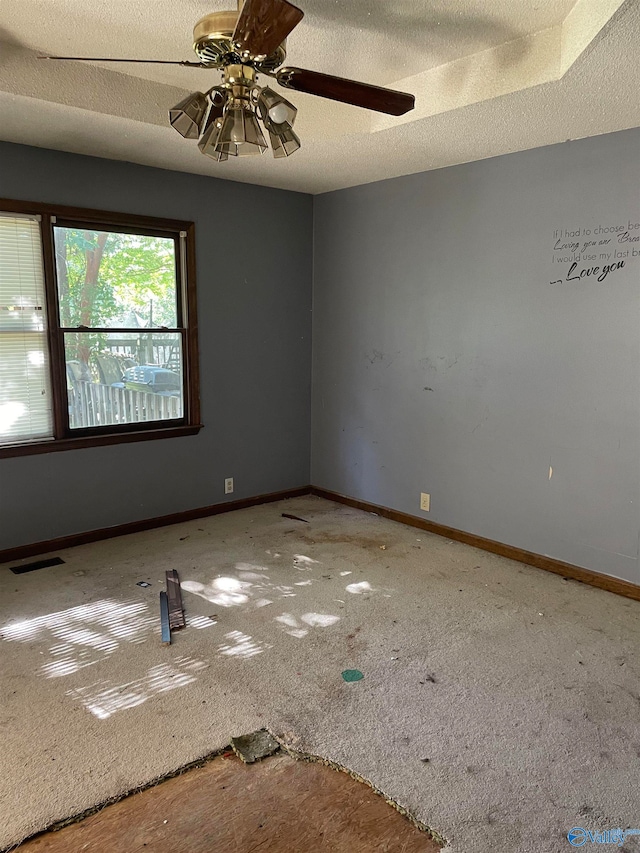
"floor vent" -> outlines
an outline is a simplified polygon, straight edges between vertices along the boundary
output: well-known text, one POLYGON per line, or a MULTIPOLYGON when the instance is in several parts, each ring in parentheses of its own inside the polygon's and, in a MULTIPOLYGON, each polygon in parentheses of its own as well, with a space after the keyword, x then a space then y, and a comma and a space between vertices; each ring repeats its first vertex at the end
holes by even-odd
POLYGON ((15 574, 21 574, 66 563, 65 561, 58 557, 49 559, 43 560, 21 565, 15 567, 11 567, 11 571, 15 574))

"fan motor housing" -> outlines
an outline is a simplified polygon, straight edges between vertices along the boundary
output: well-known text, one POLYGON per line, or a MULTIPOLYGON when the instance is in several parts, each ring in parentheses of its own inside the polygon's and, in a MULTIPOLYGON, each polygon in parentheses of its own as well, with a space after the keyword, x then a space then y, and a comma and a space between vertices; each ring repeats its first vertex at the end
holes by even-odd
MULTIPOLYGON (((236 11, 222 11, 208 14, 199 20, 194 28, 194 50, 201 62, 212 67, 222 67, 229 63, 230 59, 236 53, 232 38, 238 18, 240 12, 236 11)), ((283 63, 286 57, 286 39, 279 47, 263 60, 255 63, 255 67, 267 71, 273 71, 283 63)))

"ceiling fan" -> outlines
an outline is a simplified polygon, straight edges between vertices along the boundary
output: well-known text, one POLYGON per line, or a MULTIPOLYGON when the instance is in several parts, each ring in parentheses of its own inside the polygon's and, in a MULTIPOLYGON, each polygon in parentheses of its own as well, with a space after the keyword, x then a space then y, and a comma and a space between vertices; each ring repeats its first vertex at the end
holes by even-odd
POLYGON ((275 79, 282 87, 397 116, 402 115, 414 108, 415 99, 413 95, 295 67, 282 67, 286 57, 286 38, 301 21, 304 13, 286 0, 238 0, 238 10, 211 13, 199 20, 194 29, 194 49, 199 62, 132 59, 45 56, 40 58, 72 61, 127 62, 178 65, 206 69, 222 69, 222 83, 204 92, 193 92, 168 111, 170 124, 185 138, 196 139, 201 152, 217 161, 225 161, 228 157, 264 153, 268 146, 259 122, 265 127, 275 158, 287 157, 300 147, 300 140, 292 129, 298 109, 273 89, 257 84, 257 75, 262 74, 275 79))

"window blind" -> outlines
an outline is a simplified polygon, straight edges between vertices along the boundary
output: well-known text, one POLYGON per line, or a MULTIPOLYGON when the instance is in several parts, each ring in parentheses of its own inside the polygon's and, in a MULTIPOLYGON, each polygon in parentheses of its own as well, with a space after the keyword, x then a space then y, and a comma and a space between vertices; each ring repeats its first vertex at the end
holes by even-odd
POLYGON ((49 374, 49 357, 46 330, 46 305, 39 217, 0 213, 0 444, 5 444, 52 437, 52 401, 49 374))

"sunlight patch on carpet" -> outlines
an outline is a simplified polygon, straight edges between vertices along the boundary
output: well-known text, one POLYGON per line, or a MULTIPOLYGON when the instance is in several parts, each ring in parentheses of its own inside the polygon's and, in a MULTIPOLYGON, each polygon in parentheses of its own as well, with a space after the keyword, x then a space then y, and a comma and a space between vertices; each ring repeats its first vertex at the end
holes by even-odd
POLYGON ((195 682, 197 679, 194 673, 199 672, 210 665, 206 662, 181 656, 172 664, 166 663, 151 667, 142 678, 114 686, 109 680, 103 680, 88 686, 67 691, 66 695, 81 702, 86 709, 101 720, 107 719, 116 712, 138 706, 157 694, 168 692, 195 682))
POLYGON ((156 618, 149 614, 147 602, 121 602, 105 599, 94 603, 74 607, 6 625, 0 632, 0 637, 7 642, 51 642, 49 649, 51 660, 44 662, 40 668, 43 675, 48 678, 65 676, 106 659, 117 651, 122 643, 141 643, 146 641, 151 633, 157 631, 156 618))

